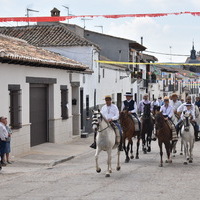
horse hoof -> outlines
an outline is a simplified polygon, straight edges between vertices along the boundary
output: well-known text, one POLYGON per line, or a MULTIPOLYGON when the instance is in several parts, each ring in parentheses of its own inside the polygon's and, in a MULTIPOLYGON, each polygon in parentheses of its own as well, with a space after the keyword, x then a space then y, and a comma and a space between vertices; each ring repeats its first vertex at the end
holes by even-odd
POLYGON ((134 159, 134 156, 129 157, 132 159, 134 159))
POLYGON ((172 156, 175 157, 175 155, 172 156))
POLYGON ((137 155, 135 159, 139 159, 139 155, 138 157, 137 155))
POLYGON ((142 152, 145 154, 147 154, 147 151, 145 150, 142 152))
POLYGON ((189 163, 193 163, 193 161, 191 160, 189 160, 189 163))
POLYGON ((177 153, 176 149, 175 151, 174 149, 173 153, 177 153))
POLYGON ((186 165, 189 163, 185 162, 182 164, 186 165))
POLYGON ((101 171, 101 169, 96 170, 97 173, 100 173, 101 171))
POLYGON ((160 164, 159 167, 163 167, 163 164, 160 164))
POLYGON ((121 167, 117 167, 116 170, 119 171, 120 171, 121 167))
POLYGON ((151 152, 151 147, 148 147, 148 150, 146 151, 151 152))
POLYGON ((183 153, 180 153, 180 155, 183 155, 183 153))
POLYGON ((110 174, 106 174, 105 177, 110 177, 110 174))
POLYGON ((131 159, 125 159, 125 163, 129 163, 129 160, 131 159))
POLYGON ((109 170, 109 173, 112 173, 112 170, 109 170))

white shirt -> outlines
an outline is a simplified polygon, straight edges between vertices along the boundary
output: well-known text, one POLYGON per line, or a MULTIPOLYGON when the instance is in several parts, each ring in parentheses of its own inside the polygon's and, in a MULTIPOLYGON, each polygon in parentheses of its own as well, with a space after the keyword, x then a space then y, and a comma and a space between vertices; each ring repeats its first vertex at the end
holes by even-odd
POLYGON ((189 111, 186 106, 184 106, 183 111, 181 115, 181 117, 182 121, 184 117, 182 116, 184 115, 183 112, 185 111, 192 115, 194 121, 195 119, 195 113, 193 109, 191 108, 189 111))
POLYGON ((160 112, 162 112, 163 115, 167 115, 170 119, 171 118, 173 114, 173 110, 172 106, 168 105, 168 106, 163 105, 162 107, 161 105, 160 112))
POLYGON ((151 107, 158 106, 160 106, 159 102, 156 100, 157 101, 152 101, 151 103, 151 107))
POLYGON ((118 108, 115 104, 111 104, 110 106, 104 105, 101 109, 101 111, 102 115, 106 118, 104 119, 111 120, 118 120, 119 118, 119 112, 118 108))
POLYGON ((169 105, 172 106, 174 111, 176 111, 178 107, 182 104, 181 101, 176 100, 175 102, 172 100, 170 100, 169 105))
POLYGON ((0 139, 4 141, 6 140, 7 137, 8 139, 8 132, 5 125, 1 122, 0 123, 0 139))
MULTIPOLYGON (((144 104, 150 104, 152 103, 148 100, 146 100, 142 99, 144 100, 140 101, 138 108, 138 112, 144 113, 143 112, 144 108, 144 104)), ((153 110, 152 105, 151 106, 151 110, 153 110)))
MULTIPOLYGON (((177 108, 177 112, 183 112, 183 110, 186 106, 185 107, 186 102, 182 104, 177 108)), ((193 103, 191 108, 195 113, 195 108, 193 103)))

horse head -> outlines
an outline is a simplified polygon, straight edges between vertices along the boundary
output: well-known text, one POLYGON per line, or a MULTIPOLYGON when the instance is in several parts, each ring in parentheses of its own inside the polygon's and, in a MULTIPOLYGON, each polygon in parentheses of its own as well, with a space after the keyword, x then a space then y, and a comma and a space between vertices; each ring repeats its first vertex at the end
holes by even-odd
POLYGON ((184 129, 185 131, 189 131, 189 127, 190 125, 189 121, 191 118, 191 114, 189 112, 185 111, 183 113, 183 121, 184 129))
POLYGON ((98 132, 97 131, 99 127, 100 122, 101 122, 103 117, 99 109, 97 110, 92 110, 93 115, 92 116, 92 128, 94 132, 98 132))
POLYGON ((158 111, 156 111, 155 117, 155 121, 156 129, 158 129, 162 128, 163 124, 164 122, 165 124, 165 120, 163 115, 162 112, 158 111))
POLYGON ((150 117, 151 109, 150 111, 151 107, 151 105, 149 102, 148 104, 142 103, 144 104, 143 115, 145 117, 150 117))

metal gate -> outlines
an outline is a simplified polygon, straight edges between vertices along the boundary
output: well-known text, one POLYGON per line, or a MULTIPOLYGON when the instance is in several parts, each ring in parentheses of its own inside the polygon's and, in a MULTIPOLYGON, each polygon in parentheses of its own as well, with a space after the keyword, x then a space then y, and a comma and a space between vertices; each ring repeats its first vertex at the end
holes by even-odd
POLYGON ((33 146, 38 145, 43 143, 48 142, 48 108, 47 110, 48 106, 47 95, 48 97, 47 88, 48 88, 47 85, 41 84, 30 84, 30 112, 31 132, 31 146, 33 146))

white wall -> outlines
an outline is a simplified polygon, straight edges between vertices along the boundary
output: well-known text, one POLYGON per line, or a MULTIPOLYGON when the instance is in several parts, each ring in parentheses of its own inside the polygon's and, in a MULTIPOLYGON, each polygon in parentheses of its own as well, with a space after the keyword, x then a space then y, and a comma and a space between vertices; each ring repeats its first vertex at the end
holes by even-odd
MULTIPOLYGON (((8 117, 8 122, 10 122, 9 116, 10 97, 8 89, 8 84, 19 84, 22 92, 21 98, 22 102, 22 128, 17 130, 13 130, 12 145, 12 153, 16 155, 26 152, 30 149, 30 128, 29 101, 29 83, 26 83, 26 77, 54 78, 57 79, 57 83, 53 85, 53 94, 54 102, 53 107, 51 111, 49 111, 53 113, 53 118, 49 120, 54 122, 52 127, 53 131, 51 131, 54 135, 50 137, 53 142, 60 143, 66 142, 72 139, 72 114, 71 110, 72 106, 71 101, 71 87, 70 83, 69 74, 65 70, 46 68, 36 67, 32 67, 20 65, 6 64, 0 64, 0 85, 1 97, 0 116, 4 115, 8 117), (61 120, 61 98, 60 85, 67 85, 69 90, 69 119, 65 120, 61 120)), ((76 80, 79 80, 79 74, 75 74, 76 80)))

